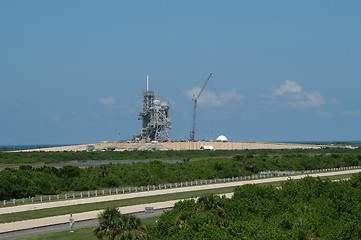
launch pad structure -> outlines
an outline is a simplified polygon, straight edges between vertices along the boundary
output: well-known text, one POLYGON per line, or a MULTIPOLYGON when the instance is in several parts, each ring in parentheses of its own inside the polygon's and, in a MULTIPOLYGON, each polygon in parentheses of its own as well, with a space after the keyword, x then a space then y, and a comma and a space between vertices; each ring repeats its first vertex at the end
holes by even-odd
POLYGON ((169 130, 171 127, 171 122, 169 116, 169 105, 168 101, 162 101, 157 97, 155 96, 154 91, 149 89, 149 78, 147 74, 146 83, 146 89, 143 93, 143 98, 142 109, 139 114, 139 120, 142 120, 142 127, 139 134, 135 135, 134 138, 141 141, 150 142, 158 141, 157 142, 170 142, 169 130))

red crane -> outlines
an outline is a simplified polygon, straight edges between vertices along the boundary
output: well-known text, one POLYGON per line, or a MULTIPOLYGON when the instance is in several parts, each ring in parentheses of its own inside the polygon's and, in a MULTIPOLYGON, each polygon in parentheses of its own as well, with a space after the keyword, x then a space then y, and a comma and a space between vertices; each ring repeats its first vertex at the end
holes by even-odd
POLYGON ((198 99, 201 95, 208 82, 212 76, 212 73, 210 73, 210 74, 206 80, 203 86, 197 96, 196 97, 193 93, 193 99, 192 99, 194 103, 193 112, 192 131, 191 129, 189 141, 195 141, 195 131, 196 119, 197 101, 198 99))

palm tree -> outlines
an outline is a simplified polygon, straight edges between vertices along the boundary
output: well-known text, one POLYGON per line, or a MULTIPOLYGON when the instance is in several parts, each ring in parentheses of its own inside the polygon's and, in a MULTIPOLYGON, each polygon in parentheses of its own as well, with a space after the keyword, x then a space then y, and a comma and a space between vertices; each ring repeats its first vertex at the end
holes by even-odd
POLYGON ((102 212, 98 215, 99 226, 93 230, 94 235, 99 239, 101 239, 104 237, 108 237, 109 239, 113 239, 118 235, 120 231, 119 227, 121 215, 118 209, 116 208, 108 208, 102 212))
POLYGON ((122 224, 121 228, 121 232, 118 236, 117 239, 125 240, 128 239, 140 239, 138 240, 148 239, 148 236, 146 227, 142 226, 140 219, 135 217, 131 215, 122 215, 121 218, 121 224, 122 224))
POLYGON ((223 208, 223 203, 220 196, 211 193, 209 194, 205 194, 199 197, 197 201, 197 202, 200 206, 202 211, 210 211, 215 210, 218 214, 219 217, 224 218, 226 217, 226 214, 224 209, 223 208))
POLYGON ((137 239, 141 240, 148 239, 147 229, 141 225, 140 219, 130 215, 123 215, 119 212, 117 208, 108 208, 99 214, 98 219, 100 226, 94 229, 93 232, 98 239, 102 239, 103 237, 107 237, 110 239, 119 239, 124 240, 137 239))

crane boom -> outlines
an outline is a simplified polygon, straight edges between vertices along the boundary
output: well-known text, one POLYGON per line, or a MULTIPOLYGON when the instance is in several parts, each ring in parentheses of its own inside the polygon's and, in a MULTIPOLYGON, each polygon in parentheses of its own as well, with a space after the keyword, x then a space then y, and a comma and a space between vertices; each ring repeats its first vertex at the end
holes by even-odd
POLYGON ((207 84, 212 76, 212 73, 210 73, 210 74, 203 85, 201 89, 197 95, 198 96, 193 95, 193 100, 194 104, 193 109, 192 129, 190 133, 190 137, 189 140, 191 141, 195 141, 195 133, 196 119, 197 101, 198 99, 201 95, 207 84))
POLYGON ((210 73, 210 74, 202 87, 200 91, 195 99, 197 100, 200 96, 202 93, 208 82, 212 76, 212 73, 210 73))

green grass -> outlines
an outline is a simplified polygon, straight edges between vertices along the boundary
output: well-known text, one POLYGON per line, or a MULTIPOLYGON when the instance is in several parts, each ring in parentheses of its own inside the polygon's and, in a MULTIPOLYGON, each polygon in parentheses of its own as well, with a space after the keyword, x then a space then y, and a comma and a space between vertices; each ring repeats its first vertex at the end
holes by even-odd
MULTIPOLYGON (((94 240, 98 239, 93 235, 92 231, 93 231, 94 227, 86 227, 88 228, 84 228, 74 229, 74 232, 64 231, 39 235, 30 237, 22 238, 17 239, 19 240, 46 240, 50 239, 59 240, 94 240)), ((159 219, 159 215, 155 217, 141 219, 143 225, 147 226, 155 225, 157 220, 159 219)))
POLYGON ((196 197, 206 193, 212 193, 219 194, 233 192, 234 187, 226 187, 228 188, 223 188, 206 190, 168 194, 153 196, 128 199, 105 202, 101 202, 95 203, 70 206, 36 210, 6 214, 1 215, 0 223, 2 223, 32 219, 48 217, 50 216, 65 215, 71 213, 78 213, 104 209, 108 207, 119 207, 142 204, 172 200, 182 199, 196 197))
POLYGON ((156 225, 157 220, 161 217, 160 216, 156 216, 154 217, 153 217, 141 219, 142 224, 148 227, 148 226, 152 226, 156 225))
POLYGON ((48 239, 55 240, 96 240, 97 238, 92 234, 93 227, 88 227, 90 228, 85 228, 75 229, 74 232, 66 231, 52 233, 39 235, 30 237, 23 238, 19 238, 19 239, 24 240, 50 240, 48 239))

